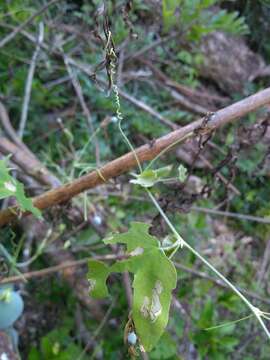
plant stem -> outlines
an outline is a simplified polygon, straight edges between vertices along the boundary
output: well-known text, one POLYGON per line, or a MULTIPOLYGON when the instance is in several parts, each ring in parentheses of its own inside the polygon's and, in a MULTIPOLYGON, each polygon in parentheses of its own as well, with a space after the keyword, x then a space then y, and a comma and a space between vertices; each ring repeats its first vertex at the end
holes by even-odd
POLYGON ((176 145, 187 139, 192 136, 193 136, 194 132, 192 131, 189 133, 188 133, 181 138, 177 139, 176 141, 171 144, 170 144, 164 149, 151 161, 150 162, 145 169, 145 171, 152 167, 154 163, 157 160, 165 153, 175 146, 176 145))
POLYGON ((183 245, 197 257, 220 278, 233 290, 250 309, 253 313, 259 322, 267 336, 270 340, 270 333, 262 319, 263 312, 259 309, 253 306, 249 301, 230 281, 223 275, 210 263, 199 253, 182 238, 164 212, 151 192, 147 189, 145 189, 152 201, 155 206, 169 227, 175 235, 179 241, 179 244, 177 244, 175 250, 173 253, 174 255, 181 245, 183 245))

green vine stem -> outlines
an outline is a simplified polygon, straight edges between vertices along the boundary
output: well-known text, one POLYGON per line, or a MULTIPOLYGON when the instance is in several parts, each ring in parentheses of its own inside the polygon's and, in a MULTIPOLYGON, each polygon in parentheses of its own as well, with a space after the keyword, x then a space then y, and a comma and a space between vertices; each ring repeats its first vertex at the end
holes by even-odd
MULTIPOLYGON (((146 192, 174 235, 175 235, 177 240, 175 244, 174 243, 174 248, 170 256, 171 259, 179 249, 185 247, 191 252, 199 259, 212 271, 226 284, 231 288, 234 293, 245 303, 259 322, 264 331, 270 341, 270 333, 267 328, 262 318, 264 318, 268 320, 267 313, 262 311, 258 308, 252 305, 250 301, 223 275, 209 262, 205 258, 183 239, 160 206, 159 204, 151 192, 147 188, 143 187, 146 192)), ((135 150, 131 143, 125 134, 121 126, 121 122, 123 118, 120 101, 118 88, 114 81, 114 77, 116 70, 116 61, 117 57, 114 51, 114 47, 109 48, 111 49, 107 49, 111 58, 111 65, 110 63, 112 88, 115 96, 116 110, 116 116, 118 120, 118 124, 119 130, 125 142, 130 149, 132 151, 137 162, 141 174, 143 172, 142 167, 138 158, 135 150)), ((165 153, 168 149, 185 139, 191 136, 193 132, 189 133, 183 138, 179 140, 175 143, 166 148, 150 162, 146 169, 149 169, 159 157, 165 153)), ((112 36, 111 32, 109 32, 109 37, 107 45, 108 45, 112 36)))
POLYGON ((262 319, 263 317, 267 319, 266 313, 261 311, 260 309, 252 305, 248 299, 224 276, 210 263, 199 253, 182 238, 173 225, 158 203, 156 199, 148 189, 145 189, 153 203, 165 221, 176 237, 177 241, 175 245, 175 251, 171 254, 175 254, 179 248, 184 246, 190 251, 198 258, 209 268, 222 280, 235 292, 250 309, 253 313, 259 322, 267 336, 270 340, 270 333, 262 319))
MULTIPOLYGON (((115 96, 116 110, 116 116, 118 120, 118 127, 120 132, 126 143, 130 149, 133 153, 137 163, 140 172, 141 174, 143 170, 135 150, 134 149, 134 148, 125 134, 121 126, 121 123, 123 119, 118 88, 114 81, 114 76, 116 72, 116 64, 117 56, 115 53, 114 48, 112 45, 108 51, 108 56, 110 56, 111 63, 110 64, 110 68, 111 76, 110 78, 113 91, 115 96)), ((110 44, 111 43, 112 37, 111 31, 109 31, 109 33, 106 48, 108 48, 110 44)))

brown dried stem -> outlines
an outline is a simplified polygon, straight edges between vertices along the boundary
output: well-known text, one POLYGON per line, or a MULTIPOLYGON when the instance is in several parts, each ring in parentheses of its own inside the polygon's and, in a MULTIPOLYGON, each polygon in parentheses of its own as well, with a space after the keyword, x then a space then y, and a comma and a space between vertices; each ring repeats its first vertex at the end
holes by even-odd
MULTIPOLYGON (((213 114, 205 126, 205 118, 202 118, 186 126, 176 130, 158 139, 151 145, 146 144, 140 147, 135 150, 138 158, 141 163, 154 159, 158 155, 168 147, 172 148, 174 144, 179 143, 184 137, 197 135, 198 131, 207 132, 212 131, 233 121, 269 103, 270 103, 270 87, 222 109, 213 114)), ((72 182, 47 192, 33 199, 35 206, 42 210, 67 201, 84 191, 95 187, 107 181, 124 173, 137 166, 137 163, 133 152, 130 152, 110 162, 99 169, 99 171, 93 171, 86 175, 72 182)), ((0 227, 17 217, 15 212, 16 208, 10 209, 10 208, 0 212, 0 227)))

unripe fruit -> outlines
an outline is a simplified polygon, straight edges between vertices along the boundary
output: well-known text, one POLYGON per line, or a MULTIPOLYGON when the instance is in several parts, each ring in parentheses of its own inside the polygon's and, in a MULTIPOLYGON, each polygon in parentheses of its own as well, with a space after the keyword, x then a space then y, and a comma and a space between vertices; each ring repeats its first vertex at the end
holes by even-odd
POLYGON ((20 316, 22 314, 24 305, 23 306, 23 301, 20 295, 16 292, 10 289, 4 288, 6 289, 0 288, 0 330, 3 330, 9 328, 20 316), (5 295, 7 291, 8 291, 7 295, 5 295))

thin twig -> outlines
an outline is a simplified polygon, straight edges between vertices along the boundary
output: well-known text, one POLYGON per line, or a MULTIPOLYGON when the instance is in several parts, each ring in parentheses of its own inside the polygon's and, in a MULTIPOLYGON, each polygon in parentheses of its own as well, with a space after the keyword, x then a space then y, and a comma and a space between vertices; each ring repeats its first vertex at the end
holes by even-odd
POLYGON ((220 103, 228 102, 229 98, 224 97, 216 94, 210 94, 199 90, 193 89, 185 85, 179 83, 175 81, 170 78, 158 68, 153 65, 153 62, 150 61, 144 57, 140 57, 138 60, 144 64, 146 64, 158 79, 164 84, 172 89, 174 89, 179 93, 183 94, 189 98, 202 98, 208 100, 214 100, 219 102, 220 103))
POLYGON ((91 343, 91 349, 93 349, 97 344, 97 342, 92 339, 92 332, 89 330, 88 329, 85 323, 85 319, 82 312, 81 306, 80 304, 76 304, 75 322, 77 330, 76 333, 76 339, 78 339, 80 343, 84 344, 86 346, 90 341, 91 343))
POLYGON ((33 78, 35 70, 37 60, 41 47, 44 37, 44 26, 43 22, 39 22, 39 33, 36 48, 33 54, 30 65, 29 69, 25 86, 24 98, 23 103, 20 122, 19 124, 18 137, 22 140, 23 136, 27 119, 29 105, 31 93, 33 78))
MULTIPOLYGON (((241 193, 234 185, 223 176, 221 172, 218 171, 216 174, 216 177, 224 183, 226 187, 227 187, 235 194, 239 196, 241 193)), ((199 154, 198 156, 201 161, 210 169, 213 170, 215 169, 211 162, 206 159, 202 154, 199 154)))
POLYGON ((8 138, 16 145, 31 156, 32 156, 32 154, 25 144, 24 144, 18 136, 16 132, 11 124, 9 116, 6 108, 2 102, 0 102, 0 118, 1 126, 3 129, 8 138))
POLYGON ((192 210, 200 212, 207 213, 215 215, 228 217, 237 218, 241 220, 250 221, 266 224, 270 224, 270 218, 266 218, 249 215, 244 214, 218 210, 200 207, 194 206, 192 206, 191 209, 192 210))
POLYGON ((150 44, 142 48, 136 52, 132 54, 128 54, 124 59, 126 61, 130 61, 130 60, 141 56, 147 52, 149 52, 151 49, 156 48, 161 45, 177 37, 177 36, 181 36, 179 32, 172 32, 171 34, 167 36, 162 38, 162 37, 158 39, 150 44))
POLYGON ((270 239, 268 239, 267 242, 264 253, 260 268, 258 272, 257 279, 257 283, 259 287, 260 285, 264 279, 270 259, 270 239))
POLYGON ((84 114, 87 120, 88 125, 94 140, 96 156, 96 162, 97 166, 100 166, 100 154, 98 141, 95 133, 95 129, 94 129, 92 117, 89 109, 84 98, 82 89, 79 81, 76 75, 72 69, 69 63, 68 58, 65 54, 62 49, 61 50, 66 68, 75 91, 78 98, 84 114))
MULTIPOLYGON (((77 360, 81 360, 88 350, 90 349, 93 342, 99 335, 103 328, 105 326, 109 319, 111 313, 116 303, 117 299, 116 297, 111 303, 108 309, 96 330, 95 330, 93 338, 89 340, 85 347, 81 353, 78 357, 77 360)), ((93 357, 92 355, 91 360, 93 357)))
POLYGON ((131 310, 133 301, 132 291, 131 280, 128 272, 124 272, 122 275, 122 280, 125 290, 127 301, 129 309, 130 310, 131 310))
POLYGON ((0 137, 0 151, 3 155, 7 155, 12 154, 12 162, 16 163, 21 169, 23 169, 26 174, 35 179, 41 184, 44 184, 50 187, 54 187, 55 188, 61 185, 61 182, 51 173, 48 170, 35 156, 29 149, 25 151, 20 147, 11 142, 4 137, 0 137))
POLYGON ((102 260, 106 261, 123 259, 127 257, 124 255, 113 255, 107 254, 109 255, 99 256, 93 256, 81 259, 82 260, 77 260, 65 262, 58 265, 53 266, 45 268, 45 269, 33 271, 25 273, 24 272, 22 277, 21 275, 12 276, 0 280, 0 284, 3 284, 19 282, 38 277, 46 276, 59 271, 69 268, 80 266, 87 263, 90 259, 102 260))
MULTIPOLYGON (((36 40, 37 42, 36 36, 32 34, 27 31, 23 30, 20 31, 21 35, 22 35, 29 40, 34 44, 36 45, 36 40)), ((0 27, 3 27, 11 30, 15 30, 16 28, 16 27, 7 23, 0 22, 0 27)), ((42 49, 46 51, 49 51, 50 49, 48 45, 44 43, 42 43, 41 46, 42 49)))
POLYGON ((122 76, 124 64, 124 60, 125 48, 127 44, 128 38, 123 42, 123 45, 119 54, 118 61, 117 71, 116 82, 117 86, 120 87, 122 82, 122 76))
MULTIPOLYGON (((148 113, 159 120, 161 123, 171 128, 172 128, 172 124, 169 120, 164 117, 158 112, 142 101, 135 98, 131 95, 125 92, 124 90, 118 89, 119 95, 123 98, 142 110, 148 113)), ((178 127, 175 124, 174 129, 178 127)))
MULTIPOLYGON (((230 289, 229 286, 220 280, 214 278, 203 272, 201 272, 185 266, 181 264, 174 261, 174 263, 175 267, 179 269, 189 273, 197 277, 199 277, 208 280, 221 287, 230 289)), ((270 305, 270 300, 264 298, 258 295, 257 294, 241 288, 237 287, 239 291, 253 298, 262 302, 270 305)))
POLYGON ((46 4, 42 7, 25 21, 20 25, 17 27, 3 39, 0 42, 0 48, 7 44, 9 42, 20 32, 27 26, 32 23, 32 22, 36 17, 40 15, 45 11, 51 6, 60 1, 62 0, 53 0, 46 4))
POLYGON ((181 94, 173 89, 170 88, 165 85, 164 84, 164 89, 168 91, 173 98, 182 106, 189 111, 196 114, 201 115, 205 115, 208 113, 208 109, 196 103, 191 101, 181 94))
MULTIPOLYGON (((256 216, 239 213, 224 211, 217 210, 208 208, 195 206, 191 206, 190 209, 191 211, 195 211, 199 212, 208 213, 212 215, 235 218, 242 220, 261 223, 266 224, 270 224, 270 218, 258 217, 256 216)), ((120 192, 113 192, 111 191, 102 195, 98 193, 94 190, 89 190, 89 193, 92 194, 98 195, 98 198, 105 198, 105 199, 110 196, 114 196, 123 198, 123 200, 133 200, 147 202, 151 202, 149 199, 139 196, 128 195, 124 193, 120 192)))
MULTIPOLYGON (((20 275, 12 276, 0 280, 0 284, 3 284, 20 282, 34 278, 46 276, 60 271, 68 268, 81 266, 88 263, 90 259, 102 260, 106 261, 126 259, 126 255, 121 255, 107 254, 109 255, 93 256, 89 257, 78 260, 70 261, 66 262, 40 270, 23 273, 23 276, 20 275)), ((193 275, 199 277, 203 278, 212 282, 221 287, 228 288, 226 284, 219 280, 214 278, 203 272, 201 272, 185 266, 177 262, 174 262, 176 268, 180 269, 193 275)), ((270 305, 270 301, 260 296, 255 293, 239 288, 240 291, 255 299, 270 305)))

